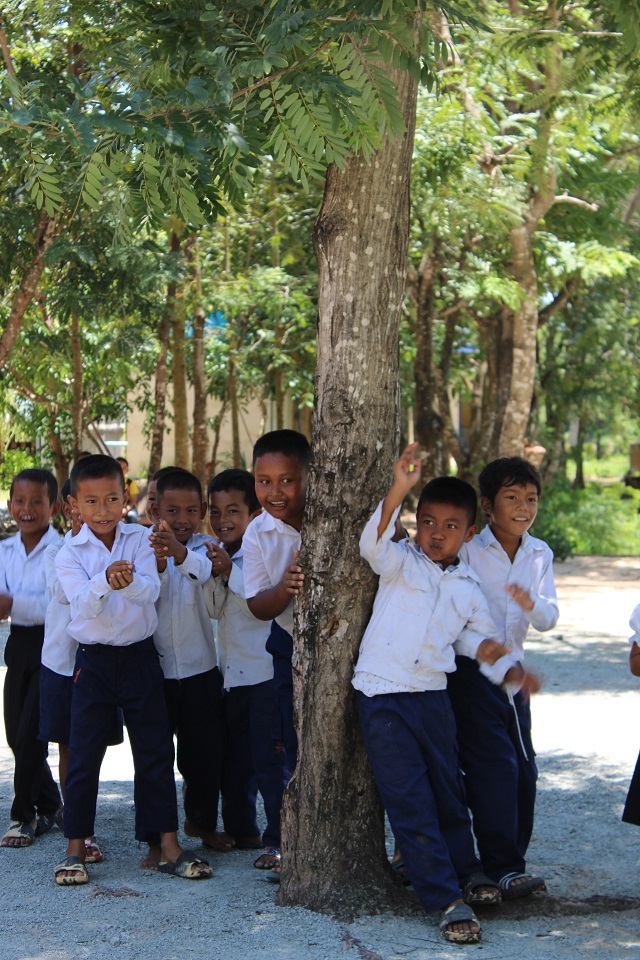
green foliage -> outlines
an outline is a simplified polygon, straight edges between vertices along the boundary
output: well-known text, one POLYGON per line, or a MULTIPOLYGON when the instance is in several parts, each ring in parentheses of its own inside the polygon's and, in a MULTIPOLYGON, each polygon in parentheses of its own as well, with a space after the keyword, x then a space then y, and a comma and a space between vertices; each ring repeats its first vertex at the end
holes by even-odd
POLYGON ((614 556, 619 555, 640 556, 640 491, 632 490, 619 483, 608 484, 589 483, 583 491, 575 489, 565 480, 557 480, 543 491, 537 518, 531 530, 532 534, 546 541, 553 550, 557 559, 562 560, 573 554, 614 556))
POLYGON ((2 460, 0 460, 0 489, 9 489, 13 477, 19 472, 24 469, 39 466, 37 461, 28 451, 12 449, 6 451, 2 460))

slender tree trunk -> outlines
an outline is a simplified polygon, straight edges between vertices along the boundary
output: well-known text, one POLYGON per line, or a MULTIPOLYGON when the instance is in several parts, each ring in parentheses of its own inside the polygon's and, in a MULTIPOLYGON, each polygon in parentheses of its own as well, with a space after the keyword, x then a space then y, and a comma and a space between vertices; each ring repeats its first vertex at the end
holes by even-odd
POLYGON ((284 429, 284 408, 285 392, 282 381, 282 373, 279 367, 274 367, 273 372, 273 377, 275 396, 276 426, 277 429, 284 429))
POLYGON ((194 395, 193 427, 192 448, 192 471, 200 480, 204 487, 206 483, 206 465, 207 443, 206 411, 207 391, 204 357, 205 352, 204 347, 205 314, 203 309, 199 307, 194 311, 193 324, 193 336, 192 359, 194 395))
POLYGON ((228 404, 228 396, 225 396, 219 412, 214 419, 214 436, 211 453, 210 464, 210 473, 213 477, 217 472, 218 452, 222 425, 228 404))
POLYGON ((377 579, 359 556, 358 539, 367 517, 389 486, 399 433, 398 330, 407 262, 410 170, 415 118, 416 86, 407 73, 389 71, 403 106, 408 133, 401 143, 388 144, 367 163, 356 157, 342 171, 331 165, 327 173, 323 202, 313 235, 319 270, 319 320, 317 345, 316 406, 313 422, 314 455, 300 561, 306 573, 305 589, 297 604, 297 628, 294 649, 294 688, 296 723, 301 746, 298 766, 285 796, 283 812, 283 870, 278 902, 336 913, 388 909, 398 887, 391 878, 384 845, 383 816, 361 740, 351 680, 358 647, 371 610, 377 579))
POLYGON ((55 428, 57 417, 54 413, 49 420, 48 427, 48 442, 53 456, 55 473, 59 488, 60 489, 69 476, 69 460, 66 455, 59 436, 56 432, 55 428))
POLYGON ((24 276, 13 298, 8 319, 0 338, 0 369, 4 366, 11 354, 18 336, 26 310, 37 291, 39 280, 44 267, 45 255, 55 236, 57 229, 57 222, 55 218, 50 218, 43 207, 39 212, 34 239, 34 255, 24 276))
POLYGON ((73 456, 75 460, 83 446, 83 380, 81 335, 79 318, 75 309, 71 314, 71 338, 73 373, 73 456))
POLYGON ((242 468, 240 441, 239 414, 237 390, 236 367, 234 359, 230 358, 229 363, 228 386, 228 392, 232 432, 232 448, 233 464, 234 468, 242 468))
POLYGON ((577 489, 585 489, 584 462, 585 423, 585 417, 581 414, 578 421, 578 426, 576 442, 572 452, 576 466, 576 472, 573 487, 577 489))
MULTIPOLYGON (((184 288, 182 284, 178 287, 174 287, 173 296, 170 300, 171 309, 170 318, 172 356, 171 374, 173 393, 174 434, 174 465, 188 469, 190 465, 187 392, 187 372, 186 365, 184 288)), ((170 237, 170 250, 177 256, 180 252, 182 240, 174 230, 170 237)))
MULTIPOLYGON (((166 398, 170 326, 166 311, 158 324, 158 333, 159 353, 156 361, 154 393, 154 412, 151 433, 149 472, 150 477, 159 469, 162 461, 166 407, 166 398)), ((170 287, 167 296, 167 311, 170 298, 170 287)))

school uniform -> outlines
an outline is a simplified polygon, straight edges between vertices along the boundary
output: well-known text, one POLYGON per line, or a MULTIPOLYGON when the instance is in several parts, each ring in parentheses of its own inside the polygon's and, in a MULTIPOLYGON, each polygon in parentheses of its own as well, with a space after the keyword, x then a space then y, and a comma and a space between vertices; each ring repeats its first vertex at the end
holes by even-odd
POLYGON ((414 541, 393 542, 398 507, 379 540, 377 533, 382 507, 381 503, 365 528, 360 541, 360 552, 380 578, 372 614, 363 638, 353 678, 364 742, 378 788, 411 882, 426 912, 441 909, 461 897, 461 886, 482 868, 475 854, 471 827, 458 765, 454 718, 446 691, 448 675, 455 670, 454 641, 463 655, 474 657, 481 642, 496 633, 475 574, 461 561, 444 569, 428 558, 414 541))
POLYGON ((14 798, 11 809, 11 820, 29 823, 38 815, 46 817, 56 813, 61 803, 60 795, 47 762, 47 745, 38 739, 39 707, 39 681, 45 617, 48 600, 44 562, 45 548, 61 538, 51 525, 33 550, 27 555, 20 533, 0 542, 0 593, 10 594, 13 599, 10 617, 11 621, 10 632, 5 649, 5 662, 7 666, 4 689, 4 716, 7 742, 15 757, 14 784, 14 798))
MULTIPOLYGON (((248 526, 243 537, 245 596, 250 599, 258 594, 279 584, 287 567, 291 565, 295 554, 301 548, 301 533, 291 526, 272 516, 265 511, 252 520, 248 526)), ((273 658, 275 688, 280 712, 281 734, 290 770, 295 768, 297 753, 297 738, 293 721, 293 687, 291 662, 293 650, 293 597, 285 610, 274 619, 266 648, 273 658)))
POLYGON ((184 801, 185 814, 189 823, 209 832, 216 829, 224 739, 220 672, 218 668, 212 625, 205 603, 204 586, 211 578, 211 565, 206 546, 208 538, 197 532, 186 543, 187 556, 183 564, 176 564, 174 558, 168 558, 165 571, 159 573, 160 592, 156 605, 158 624, 154 632, 154 640, 164 676, 164 690, 171 729, 176 738, 176 761, 185 784, 184 801))
POLYGON ((232 558, 232 568, 228 578, 220 576, 214 578, 207 594, 210 615, 218 621, 218 645, 224 685, 224 710, 227 747, 223 771, 222 811, 225 830, 239 838, 253 837, 259 834, 256 816, 256 797, 258 789, 262 795, 267 823, 262 838, 263 846, 280 847, 280 813, 283 794, 290 776, 285 753, 281 750, 281 728, 275 688, 273 658, 265 647, 271 631, 270 624, 253 617, 246 603, 243 572, 244 554, 242 545, 232 558))
POLYGON ((78 642, 71 713, 70 753, 65 796, 65 837, 74 838, 93 836, 100 767, 116 707, 122 707, 132 749, 135 770, 136 838, 142 840, 149 834, 177 831, 177 811, 172 740, 163 690, 163 676, 152 636, 157 626, 155 603, 161 587, 146 528, 118 523, 111 551, 102 543, 85 523, 78 534, 62 547, 55 561, 59 580, 72 609, 68 632, 78 642), (133 582, 120 590, 111 589, 104 572, 115 560, 127 560, 135 565, 133 582))
POLYGON ((511 872, 524 873, 526 868, 526 853, 533 829, 537 774, 537 768, 531 734, 530 702, 519 692, 501 687, 508 669, 523 660, 525 639, 530 623, 539 631, 551 629, 557 622, 558 610, 553 571, 553 553, 546 543, 525 533, 512 563, 488 526, 461 549, 461 554, 477 575, 501 641, 513 651, 492 665, 477 664, 464 657, 457 658, 457 671, 451 676, 448 688, 456 719, 461 766, 465 774, 465 786, 480 856, 487 875, 497 881, 511 872), (535 603, 532 612, 524 611, 504 589, 510 583, 527 589, 535 603))
MULTIPOLYGON (((640 755, 639 755, 631 782, 629 788, 622 817, 622 821, 640 826, 640 755)), ((640 645, 640 604, 634 610, 630 619, 630 625, 633 631, 629 641, 630 647, 635 643, 640 645)))

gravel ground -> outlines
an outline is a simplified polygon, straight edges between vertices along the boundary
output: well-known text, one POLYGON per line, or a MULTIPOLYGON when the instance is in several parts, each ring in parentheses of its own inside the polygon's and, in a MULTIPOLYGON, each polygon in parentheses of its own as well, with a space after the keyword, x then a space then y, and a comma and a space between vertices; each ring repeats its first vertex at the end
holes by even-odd
MULTIPOLYGON (((562 617, 552 636, 532 635, 528 665, 545 674, 546 686, 534 703, 534 733, 541 775, 536 832, 530 850, 530 867, 546 876, 550 893, 507 905, 486 918, 482 945, 463 951, 490 960, 554 958, 562 960, 640 957, 640 830, 620 822, 621 809, 640 744, 638 685, 627 670, 627 621, 632 608, 640 601, 640 558, 579 558, 556 566, 562 617)), ((387 960, 459 957, 461 949, 441 944, 434 918, 385 915, 363 917, 347 924, 297 908, 279 908, 275 902, 276 887, 251 867, 254 853, 209 854, 215 873, 212 881, 190 883, 138 870, 142 853, 133 841, 132 766, 126 747, 109 749, 103 770, 98 812, 98 832, 107 860, 90 868, 92 884, 83 888, 58 888, 51 869, 64 852, 64 840, 56 829, 26 850, 0 850, 0 907, 1 925, 0 960, 114 960, 177 960, 194 955, 204 960, 257 960, 268 955, 278 960, 387 960)), ((0 739, 0 827, 8 823, 12 789, 12 755, 0 739)), ((0 642, 6 637, 6 626, 0 626, 0 642)))

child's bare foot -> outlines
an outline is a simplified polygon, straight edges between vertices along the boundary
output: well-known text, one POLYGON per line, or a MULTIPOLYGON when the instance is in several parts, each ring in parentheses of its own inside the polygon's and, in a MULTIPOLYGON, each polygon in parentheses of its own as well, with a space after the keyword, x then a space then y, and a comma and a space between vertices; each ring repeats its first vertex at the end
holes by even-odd
POLYGON ((143 860, 139 864, 140 869, 157 870, 161 859, 161 848, 159 844, 150 844, 147 854, 143 860))
POLYGON ((280 872, 281 854, 278 848, 270 846, 266 846, 261 854, 254 863, 254 868, 274 872, 280 872))
POLYGON ((161 842, 161 859, 157 866, 158 872, 165 873, 187 879, 203 879, 211 877, 212 871, 208 862, 198 857, 191 851, 183 851, 178 842, 176 832, 169 832, 160 834, 161 842))
POLYGON ((34 840, 37 821, 34 819, 31 823, 15 821, 11 823, 8 829, 0 841, 0 846, 10 848, 20 848, 30 846, 34 840))
POLYGON ((184 827, 184 831, 187 836, 202 839, 204 845, 218 852, 228 852, 235 847, 235 840, 231 835, 223 831, 202 829, 189 821, 185 820, 184 827))
POLYGON ((85 848, 86 852, 85 857, 85 864, 94 864, 101 863, 104 858, 101 850, 98 844, 96 836, 95 835, 85 838, 85 848))
POLYGON ((443 939, 448 942, 463 944, 474 944, 479 942, 481 938, 481 930, 480 925, 472 909, 460 899, 453 902, 444 910, 440 919, 439 930, 443 939))

